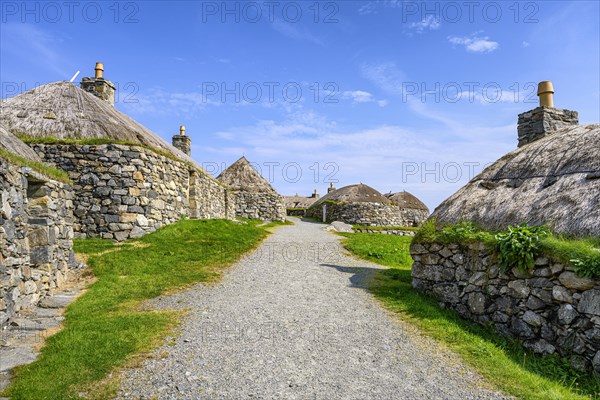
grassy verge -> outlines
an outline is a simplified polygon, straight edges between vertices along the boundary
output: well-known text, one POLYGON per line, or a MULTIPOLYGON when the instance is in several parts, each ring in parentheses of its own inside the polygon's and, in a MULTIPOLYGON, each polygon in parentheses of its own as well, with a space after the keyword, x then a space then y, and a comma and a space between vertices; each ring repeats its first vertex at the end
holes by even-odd
POLYGON ((92 239, 76 241, 76 252, 84 256, 97 279, 79 299, 68 307, 63 330, 48 339, 39 358, 32 364, 16 369, 13 384, 3 393, 15 399, 75 399, 80 392, 88 392, 91 398, 110 398, 118 387, 113 380, 101 381, 112 371, 134 361, 139 355, 152 349, 176 326, 182 314, 174 311, 147 311, 140 306, 143 301, 167 292, 187 287, 198 282, 213 281, 219 277, 222 270, 238 259, 240 255, 257 246, 268 233, 255 223, 239 224, 223 220, 184 220, 136 240, 119 245, 106 240, 92 239))
POLYGON ((41 162, 33 161, 27 159, 23 157, 12 153, 0 147, 0 157, 4 158, 13 163, 19 166, 24 167, 29 167, 47 177, 57 181, 69 184, 73 184, 72 183, 67 172, 60 170, 49 165, 41 162))
POLYGON ((555 356, 540 357, 524 349, 519 342, 498 336, 491 328, 472 324, 462 319, 453 311, 440 308, 433 298, 421 295, 412 288, 410 270, 412 262, 409 252, 410 238, 406 237, 362 233, 341 234, 347 238, 342 241, 345 247, 358 256, 370 261, 392 267, 378 273, 371 283, 370 289, 386 307, 417 327, 423 332, 441 342, 460 355, 466 363, 477 369, 482 376, 501 390, 520 399, 542 400, 559 399, 600 399, 600 380, 592 376, 577 372, 570 367, 567 362, 555 356))

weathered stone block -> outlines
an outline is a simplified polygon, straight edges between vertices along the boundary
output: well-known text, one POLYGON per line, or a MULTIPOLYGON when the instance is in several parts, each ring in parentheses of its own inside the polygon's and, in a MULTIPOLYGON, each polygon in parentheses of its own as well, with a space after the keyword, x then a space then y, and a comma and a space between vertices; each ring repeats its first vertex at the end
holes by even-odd
POLYGON ((578 305, 578 312, 591 315, 600 316, 600 290, 588 290, 583 293, 578 305))

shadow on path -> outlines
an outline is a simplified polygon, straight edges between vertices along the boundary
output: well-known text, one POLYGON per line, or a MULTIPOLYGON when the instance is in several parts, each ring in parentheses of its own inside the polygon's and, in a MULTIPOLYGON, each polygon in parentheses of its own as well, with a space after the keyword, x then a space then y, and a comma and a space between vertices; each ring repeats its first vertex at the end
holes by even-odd
POLYGON ((346 273, 353 274, 349 279, 351 287, 363 289, 367 290, 369 283, 374 276, 378 272, 382 270, 380 269, 364 267, 349 267, 333 264, 325 264, 323 263, 319 265, 326 267, 333 268, 341 272, 346 273))

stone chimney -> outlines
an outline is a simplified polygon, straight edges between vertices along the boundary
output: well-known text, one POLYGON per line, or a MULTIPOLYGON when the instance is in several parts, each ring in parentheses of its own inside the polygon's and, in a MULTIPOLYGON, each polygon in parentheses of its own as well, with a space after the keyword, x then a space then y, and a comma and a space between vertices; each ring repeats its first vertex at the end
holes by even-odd
POLYGON ((114 106, 115 96, 115 85, 110 81, 104 78, 103 75, 104 68, 102 62, 97 62, 95 68, 95 74, 94 78, 84 77, 80 83, 80 88, 90 93, 91 93, 114 106))
POLYGON ((312 193, 311 198, 319 199, 320 197, 321 196, 317 193, 317 189, 314 189, 313 194, 312 193))
POLYGON ((190 157, 191 151, 191 139, 186 135, 185 130, 185 126, 181 125, 179 134, 172 137, 172 145, 190 157))
POLYGON ((330 182, 330 185, 327 191, 327 193, 329 193, 336 190, 336 189, 333 184, 333 182, 330 182))
POLYGON ((553 97, 554 90, 551 81, 543 81, 538 84, 538 90, 537 94, 540 99, 540 106, 534 109, 518 115, 518 147, 525 145, 552 134, 558 130, 567 126, 578 125, 578 112, 564 109, 554 108, 553 97))

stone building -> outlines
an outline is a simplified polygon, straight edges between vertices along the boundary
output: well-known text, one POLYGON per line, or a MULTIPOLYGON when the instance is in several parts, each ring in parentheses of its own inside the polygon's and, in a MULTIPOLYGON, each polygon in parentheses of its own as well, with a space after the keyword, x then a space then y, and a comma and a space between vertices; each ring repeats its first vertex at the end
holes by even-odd
MULTIPOLYGON (((542 254, 536 258, 534 268, 528 272, 515 268, 508 270, 499 265, 497 254, 483 243, 439 243, 416 240, 411 246, 413 286, 418 290, 434 296, 447 307, 456 310, 462 317, 487 325, 493 325, 501 334, 522 340, 525 346, 537 353, 546 354, 556 353, 568 359, 573 367, 582 370, 594 369, 600 373, 600 281, 578 276, 573 266, 551 254, 542 254)), ((531 225, 548 225, 556 232, 573 237, 600 237, 600 124, 578 126, 576 112, 554 108, 551 100, 552 86, 547 81, 539 85, 540 107, 518 115, 518 148, 499 159, 436 208, 432 215, 441 225, 464 221, 472 221, 489 230, 502 229, 525 222, 531 225)))
POLYGON ((219 180, 233 191, 235 196, 235 216, 241 218, 258 219, 268 221, 285 221, 286 215, 286 210, 283 197, 275 191, 268 181, 259 174, 245 157, 242 157, 221 173, 217 178, 219 180))
POLYGON ((42 165, 41 160, 34 151, 0 125, 0 326, 22 309, 30 308, 51 291, 63 285, 75 264, 74 255, 72 249, 74 196, 70 185, 50 178, 33 168, 23 165, 42 165))
POLYGON ((340 188, 329 192, 313 204, 307 211, 306 215, 315 218, 322 219, 323 215, 323 210, 325 210, 326 221, 340 221, 351 224, 370 226, 412 226, 415 222, 415 218, 407 213, 376 190, 366 185, 361 183, 340 188))
POLYGON ((97 63, 95 78, 83 78, 80 88, 68 82, 50 83, 3 101, 0 107, 0 121, 9 131, 25 140, 43 160, 69 173, 75 194, 73 201, 75 218, 74 227, 76 237, 100 237, 120 241, 137 237, 188 216, 192 218, 234 218, 234 196, 226 187, 210 176, 189 156, 190 142, 183 129, 174 138, 174 147, 159 136, 114 108, 114 84, 102 77, 103 65, 97 63))
POLYGON ((383 195, 394 205, 399 207, 407 221, 407 226, 420 226, 429 217, 429 209, 424 203, 415 196, 408 192, 402 191, 403 192, 391 193, 383 195))
POLYGON ((297 192, 295 196, 284 196, 285 207, 287 211, 287 215, 294 216, 304 216, 307 209, 319 199, 320 196, 315 188, 313 193, 308 197, 300 196, 297 192))

